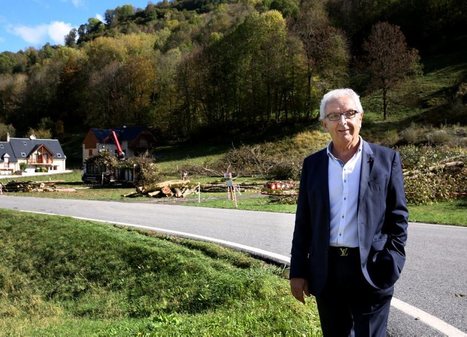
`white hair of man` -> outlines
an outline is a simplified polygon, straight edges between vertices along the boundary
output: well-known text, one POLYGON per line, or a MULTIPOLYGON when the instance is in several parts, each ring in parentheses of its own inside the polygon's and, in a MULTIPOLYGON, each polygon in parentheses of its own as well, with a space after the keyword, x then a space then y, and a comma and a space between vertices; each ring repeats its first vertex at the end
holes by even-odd
POLYGON ((363 108, 361 103, 359 95, 355 93, 355 91, 349 88, 342 88, 338 89, 335 89, 325 94, 322 99, 320 105, 320 116, 319 120, 323 120, 326 116, 326 112, 325 110, 328 103, 342 97, 350 97, 354 101, 356 109, 359 113, 363 113, 363 108))

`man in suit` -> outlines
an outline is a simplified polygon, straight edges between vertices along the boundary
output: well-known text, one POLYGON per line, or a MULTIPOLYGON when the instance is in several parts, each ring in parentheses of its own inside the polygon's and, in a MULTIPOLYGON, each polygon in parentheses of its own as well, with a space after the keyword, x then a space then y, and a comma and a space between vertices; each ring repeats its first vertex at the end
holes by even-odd
POLYGON ((391 149, 365 142, 359 135, 363 118, 363 109, 358 95, 351 89, 336 89, 323 96, 320 108, 320 119, 325 130, 331 135, 332 141, 325 149, 311 155, 304 160, 301 178, 291 256, 290 277, 291 290, 294 297, 304 303, 304 296, 315 295, 324 337, 370 336, 379 337, 385 336, 389 310, 395 282, 399 277, 405 261, 405 244, 407 237, 408 216, 399 154, 391 149))

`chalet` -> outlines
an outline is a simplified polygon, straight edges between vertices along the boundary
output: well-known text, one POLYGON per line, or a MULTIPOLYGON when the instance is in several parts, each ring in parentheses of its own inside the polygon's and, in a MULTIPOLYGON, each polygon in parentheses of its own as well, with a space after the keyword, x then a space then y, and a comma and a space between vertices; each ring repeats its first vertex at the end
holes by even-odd
POLYGON ((16 138, 7 136, 7 141, 0 141, 0 174, 12 174, 25 168, 26 171, 41 172, 64 172, 66 169, 66 157, 58 140, 54 139, 36 139, 33 135, 29 138, 16 138))
POLYGON ((105 129, 91 128, 86 135, 83 141, 82 147, 83 161, 84 163, 87 158, 97 155, 102 151, 107 151, 111 153, 117 153, 117 145, 112 134, 114 130, 126 158, 134 157, 145 153, 146 151, 151 152, 155 145, 155 139, 150 131, 143 127, 135 127, 137 126, 125 127, 110 129, 105 129))

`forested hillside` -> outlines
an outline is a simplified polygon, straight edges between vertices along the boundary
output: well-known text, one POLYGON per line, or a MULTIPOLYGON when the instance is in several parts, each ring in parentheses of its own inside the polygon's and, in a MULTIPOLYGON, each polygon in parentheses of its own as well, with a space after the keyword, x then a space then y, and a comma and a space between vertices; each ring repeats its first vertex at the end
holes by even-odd
POLYGON ((422 76, 424 70, 437 68, 437 62, 426 63, 440 54, 449 54, 454 63, 465 62, 467 2, 460 0, 398 0, 384 1, 354 0, 183 0, 150 4, 145 8, 135 8, 130 4, 107 10, 104 22, 91 18, 66 36, 66 46, 45 45, 39 50, 32 48, 15 53, 7 52, 0 53, 0 140, 8 133, 22 136, 33 131, 39 136, 63 137, 74 133, 82 134, 90 127, 115 127, 123 125, 146 125, 163 140, 187 139, 193 135, 232 132, 247 128, 255 130, 260 125, 287 123, 291 121, 312 121, 316 119, 319 99, 326 90, 338 86, 352 86, 365 96, 377 91, 382 98, 381 114, 391 116, 387 104, 387 94, 402 80, 410 76, 422 76))

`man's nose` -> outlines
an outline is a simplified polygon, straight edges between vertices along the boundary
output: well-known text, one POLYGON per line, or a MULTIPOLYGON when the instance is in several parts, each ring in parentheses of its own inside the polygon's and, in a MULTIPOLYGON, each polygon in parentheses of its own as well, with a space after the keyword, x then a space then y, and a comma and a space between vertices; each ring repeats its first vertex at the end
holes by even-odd
POLYGON ((341 114, 339 117, 339 123, 344 124, 342 125, 346 124, 347 119, 346 118, 344 114, 341 114))

